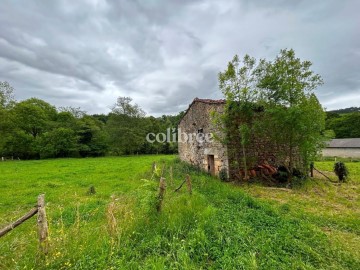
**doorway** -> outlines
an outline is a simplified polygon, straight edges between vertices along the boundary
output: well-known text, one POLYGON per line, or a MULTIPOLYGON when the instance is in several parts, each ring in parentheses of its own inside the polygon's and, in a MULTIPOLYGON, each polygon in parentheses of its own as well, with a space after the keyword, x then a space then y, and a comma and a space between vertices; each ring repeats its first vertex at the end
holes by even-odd
POLYGON ((215 175, 215 168, 214 155, 208 155, 207 158, 208 167, 208 171, 211 175, 215 175))

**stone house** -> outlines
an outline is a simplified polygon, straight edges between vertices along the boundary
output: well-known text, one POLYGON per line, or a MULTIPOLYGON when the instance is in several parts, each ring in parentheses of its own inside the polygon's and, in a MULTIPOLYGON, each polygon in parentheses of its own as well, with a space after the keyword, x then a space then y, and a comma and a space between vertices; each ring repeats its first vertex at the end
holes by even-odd
POLYGON ((229 167, 227 153, 227 146, 216 140, 212 139, 211 142, 204 137, 208 134, 212 134, 218 132, 212 121, 211 116, 212 111, 223 113, 225 108, 225 100, 221 100, 201 99, 195 98, 183 116, 178 126, 178 148, 180 159, 200 168, 214 175, 219 175, 220 170, 224 168, 227 172, 229 167), (196 139, 197 136, 200 139, 196 139))
MULTIPOLYGON (((200 168, 214 175, 218 176, 220 171, 224 169, 231 180, 240 179, 244 176, 243 152, 240 144, 241 140, 238 135, 238 132, 232 132, 226 136, 227 140, 226 145, 215 139, 208 141, 200 141, 193 138, 211 133, 224 138, 224 134, 221 133, 214 123, 212 117, 212 112, 220 113, 225 113, 226 100, 221 100, 201 99, 195 98, 183 116, 178 126, 178 148, 180 159, 184 161, 200 168), (189 137, 190 133, 192 136, 192 140, 184 140, 185 137, 189 137)), ((280 165, 288 163, 288 158, 280 155, 281 146, 273 145, 264 138, 260 138, 255 134, 253 134, 250 143, 247 147, 246 153, 247 157, 247 165, 249 172, 251 171, 252 175, 259 174, 258 165, 272 166, 276 167, 280 165)), ((261 109, 258 114, 261 115, 261 109)))

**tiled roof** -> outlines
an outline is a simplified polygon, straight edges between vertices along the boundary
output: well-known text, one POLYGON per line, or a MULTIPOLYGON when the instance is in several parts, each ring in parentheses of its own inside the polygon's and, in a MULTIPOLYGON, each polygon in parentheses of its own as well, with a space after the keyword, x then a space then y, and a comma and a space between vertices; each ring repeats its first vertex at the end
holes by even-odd
POLYGON ((334 139, 329 142, 328 141, 327 148, 360 148, 360 138, 350 138, 346 139, 334 139))

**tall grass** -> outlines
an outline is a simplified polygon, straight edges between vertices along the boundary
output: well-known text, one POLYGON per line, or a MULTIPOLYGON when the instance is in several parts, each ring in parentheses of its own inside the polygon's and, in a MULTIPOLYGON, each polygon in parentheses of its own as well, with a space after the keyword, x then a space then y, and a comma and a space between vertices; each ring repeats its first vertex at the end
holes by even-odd
MULTIPOLYGON (((0 164, 1 175, 0 180, 4 196, 0 200, 0 223, 4 224, 12 217, 17 216, 31 204, 38 192, 47 192, 47 210, 50 221, 50 253, 45 259, 38 254, 35 222, 30 220, 0 240, 0 268, 7 269, 200 269, 358 269, 360 260, 356 253, 341 248, 342 244, 329 237, 314 220, 295 215, 292 203, 277 205, 271 200, 254 198, 246 189, 261 189, 257 186, 241 187, 223 183, 216 179, 169 156, 150 156, 144 157, 46 161, 0 164), (159 175, 153 176, 150 170, 154 159, 161 168, 166 165, 163 175, 167 180, 167 187, 161 212, 156 211, 159 175), (191 176, 193 193, 189 194, 185 185, 179 192, 173 192, 185 178, 187 173, 191 176), (92 184, 96 187, 96 194, 89 195, 87 191, 92 184), (15 191, 11 182, 16 182, 18 187, 15 191), (172 182, 169 167, 172 167, 172 182), (19 200, 15 201, 10 196, 15 196, 19 200)), ((284 191, 288 199, 292 195, 284 191)))

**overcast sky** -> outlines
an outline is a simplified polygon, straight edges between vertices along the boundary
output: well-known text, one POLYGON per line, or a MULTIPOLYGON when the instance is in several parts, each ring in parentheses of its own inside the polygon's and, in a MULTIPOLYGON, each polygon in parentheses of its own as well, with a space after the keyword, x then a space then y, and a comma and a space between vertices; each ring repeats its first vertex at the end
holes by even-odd
POLYGON ((246 53, 257 58, 273 59, 281 48, 293 48, 299 58, 313 62, 313 70, 324 78, 325 84, 315 92, 325 108, 334 109, 360 105, 360 1, 318 0, 291 1, 283 0, 201 1, 191 0, 161 1, 157 0, 119 1, 84 0, 58 1, 0 0, 0 81, 8 81, 15 89, 16 99, 21 100, 32 97, 37 97, 57 106, 70 106, 80 107, 90 113, 107 113, 118 96, 131 96, 149 115, 173 114, 185 109, 193 98, 223 98, 218 86, 217 74, 226 68, 227 63, 236 54, 242 57, 246 53))

